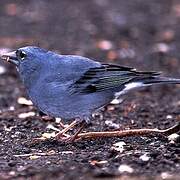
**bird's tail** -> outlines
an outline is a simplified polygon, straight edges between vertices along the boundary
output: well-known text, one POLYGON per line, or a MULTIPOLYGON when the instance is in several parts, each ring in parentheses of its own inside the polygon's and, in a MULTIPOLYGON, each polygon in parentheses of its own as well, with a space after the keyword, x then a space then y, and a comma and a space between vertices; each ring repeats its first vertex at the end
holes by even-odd
POLYGON ((138 80, 138 81, 143 83, 145 85, 161 84, 180 84, 180 79, 172 78, 164 77, 154 76, 152 77, 145 77, 138 80))
POLYGON ((137 72, 136 70, 136 76, 129 81, 125 83, 124 84, 123 89, 114 95, 117 97, 118 97, 123 94, 124 94, 129 91, 137 88, 149 86, 157 84, 180 84, 180 79, 173 78, 163 77, 160 76, 160 73, 156 72, 137 72))
POLYGON ((137 79, 137 77, 134 79, 125 84, 125 87, 121 92, 117 93, 117 97, 119 97, 119 95, 124 94, 128 91, 134 89, 142 87, 149 86, 157 84, 180 84, 180 79, 171 78, 165 77, 161 77, 157 75, 153 76, 139 77, 137 79))

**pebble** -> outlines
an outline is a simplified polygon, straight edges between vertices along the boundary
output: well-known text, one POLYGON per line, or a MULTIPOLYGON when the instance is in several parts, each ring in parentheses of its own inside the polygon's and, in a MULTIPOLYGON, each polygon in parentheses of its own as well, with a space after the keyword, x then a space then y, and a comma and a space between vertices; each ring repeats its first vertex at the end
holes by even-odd
POLYGON ((51 132, 53 133, 44 133, 43 132, 42 137, 47 139, 54 138, 56 134, 54 133, 56 132, 51 132))
POLYGON ((15 109, 15 107, 14 106, 10 106, 9 109, 10 111, 14 111, 15 109))
POLYGON ((30 117, 35 116, 35 112, 29 112, 25 113, 21 113, 17 116, 22 119, 30 117))
POLYGON ((169 139, 170 143, 174 143, 173 144, 176 142, 180 135, 176 133, 174 133, 168 136, 168 141, 169 139))
POLYGON ((123 141, 119 141, 121 142, 118 142, 114 144, 113 145, 111 149, 117 151, 121 153, 124 151, 124 146, 127 144, 123 141))
POLYGON ((74 152, 72 151, 62 151, 61 154, 74 154, 74 152))
POLYGON ((31 106, 29 105, 33 105, 33 104, 31 100, 27 100, 27 99, 23 97, 19 97, 17 101, 18 103, 19 104, 31 106))
POLYGON ((105 122, 106 125, 115 129, 121 128, 120 127, 120 125, 112 122, 113 121, 107 120, 105 122))
POLYGON ((118 171, 121 173, 125 172, 129 173, 133 173, 134 171, 135 170, 128 165, 124 164, 123 164, 119 166, 118 171))
POLYGON ((172 177, 172 175, 167 172, 162 172, 161 174, 161 178, 164 179, 171 179, 172 177))
POLYGON ((148 153, 146 153, 142 155, 138 158, 141 159, 143 161, 149 161, 150 157, 146 154, 148 153))
POLYGON ((13 126, 9 127, 5 126, 4 125, 4 130, 8 132, 9 132, 15 127, 13 126))
POLYGON ((167 114, 166 119, 172 119, 174 117, 172 115, 168 115, 167 114))
POLYGON ((46 164, 51 164, 51 161, 46 161, 46 164))
POLYGON ((41 157, 42 156, 33 155, 29 157, 31 161, 32 160, 35 160, 41 157))
POLYGON ((15 171, 11 171, 10 170, 9 175, 13 176, 17 173, 15 171))

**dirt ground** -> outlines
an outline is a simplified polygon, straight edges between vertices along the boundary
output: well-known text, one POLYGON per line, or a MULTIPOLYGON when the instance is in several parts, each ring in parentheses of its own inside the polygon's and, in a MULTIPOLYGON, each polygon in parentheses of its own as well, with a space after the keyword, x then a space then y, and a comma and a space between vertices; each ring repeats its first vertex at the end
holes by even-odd
MULTIPOLYGON (((79 0, 54 0, 50 1, 46 0, 17 0, 13 1, 7 0, 0 0, 0 53, 28 45, 36 45, 64 54, 79 54, 103 62, 116 63, 135 67, 140 70, 151 70, 162 71, 164 75, 180 78, 180 2, 175 0, 156 1, 132 0, 93 0, 89 1, 79 0)), ((34 138, 51 135, 56 132, 54 128, 60 128, 58 122, 41 120, 37 110, 19 97, 27 97, 24 89, 13 66, 0 61, 0 179, 96 179, 104 178, 109 179, 113 178, 122 179, 143 179, 179 179, 180 173, 180 139, 178 135, 174 141, 162 136, 111 138, 91 140, 86 140, 70 144, 61 143, 51 139, 46 141, 34 142, 34 138)), ((155 128, 164 129, 172 126, 180 120, 180 100, 179 85, 163 85, 144 89, 131 93, 127 96, 123 97, 124 101, 120 104, 108 106, 92 119, 92 123, 83 131, 102 131, 118 129, 149 128, 155 128)))

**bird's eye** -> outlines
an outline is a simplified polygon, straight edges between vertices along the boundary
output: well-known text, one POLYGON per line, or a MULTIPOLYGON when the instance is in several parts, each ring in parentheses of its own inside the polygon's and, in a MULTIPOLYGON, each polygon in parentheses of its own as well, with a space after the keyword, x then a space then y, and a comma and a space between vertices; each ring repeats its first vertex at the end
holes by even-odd
POLYGON ((25 52, 20 50, 17 50, 16 53, 17 57, 18 57, 22 60, 24 60, 26 57, 27 56, 25 52))

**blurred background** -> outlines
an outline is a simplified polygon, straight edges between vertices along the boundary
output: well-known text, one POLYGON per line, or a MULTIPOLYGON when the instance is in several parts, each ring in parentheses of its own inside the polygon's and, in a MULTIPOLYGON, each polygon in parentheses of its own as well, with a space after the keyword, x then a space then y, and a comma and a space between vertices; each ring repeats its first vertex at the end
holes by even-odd
MULTIPOLYGON (((159 1, 153 0, 149 1, 139 0, 93 0, 89 1, 79 0, 54 0, 50 1, 46 0, 15 0, 11 1, 7 0, 1 0, 0 5, 0 53, 28 45, 35 45, 64 54, 76 54, 86 56, 100 61, 120 64, 134 66, 140 69, 164 71, 165 74, 177 75, 180 71, 180 57, 179 53, 180 45, 180 1, 176 0, 167 0, 159 1)), ((1 66, 1 71, 3 71, 1 66)))
MULTIPOLYGON (((73 54, 85 56, 101 62, 115 63, 123 65, 135 67, 139 70, 147 70, 162 71, 164 75, 180 78, 180 0, 82 0, 0 0, 0 54, 28 45, 34 45, 63 54, 73 54)), ((43 179, 70 177, 69 179, 79 179, 79 175, 83 175, 84 179, 88 179, 89 175, 93 173, 93 176, 102 178, 107 175, 107 178, 114 177, 110 175, 122 174, 121 169, 118 170, 121 164, 130 165, 130 171, 142 175, 146 174, 148 178, 153 175, 159 176, 153 179, 174 179, 166 172, 171 172, 178 173, 175 179, 179 179, 179 144, 169 142, 164 137, 142 138, 135 137, 120 139, 99 139, 96 141, 88 141, 73 145, 62 144, 50 142, 33 144, 33 138, 41 137, 43 132, 53 132, 48 126, 51 122, 57 129, 60 123, 38 120, 36 111, 29 102, 23 97, 27 97, 25 93, 24 88, 18 77, 15 67, 0 60, 0 174, 0 179, 11 179, 19 175, 26 178, 34 174, 41 175, 43 179), (32 159, 28 157, 15 157, 13 155, 33 153, 35 152, 49 152, 49 156, 32 156, 32 159), (118 152, 112 151, 112 144, 119 141, 124 150, 118 152), (148 160, 141 161, 141 158, 145 156, 148 160), (2 170, 6 171, 8 176, 3 174, 2 170), (127 142, 122 145, 122 141, 127 142)), ((110 105, 106 107, 102 113, 103 116, 96 116, 91 125, 87 131, 102 131, 116 128, 125 129, 143 128, 141 127, 164 129, 170 127, 180 120, 180 100, 179 85, 163 85, 145 89, 128 94, 128 98, 120 105, 110 105)), ((137 177, 136 179, 145 179, 137 177)), ((124 179, 130 179, 126 177, 124 179)))

